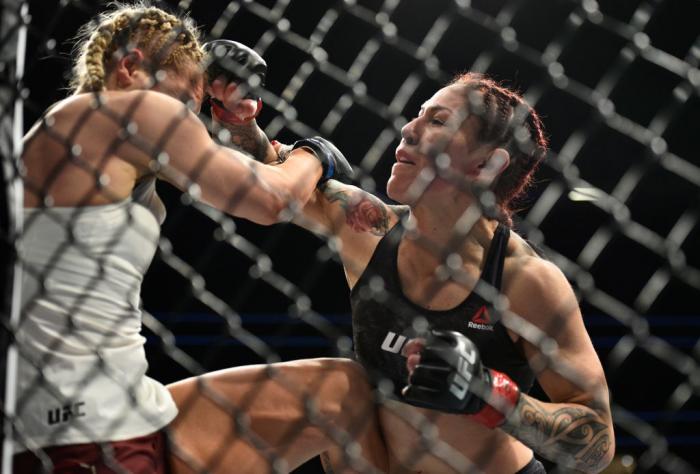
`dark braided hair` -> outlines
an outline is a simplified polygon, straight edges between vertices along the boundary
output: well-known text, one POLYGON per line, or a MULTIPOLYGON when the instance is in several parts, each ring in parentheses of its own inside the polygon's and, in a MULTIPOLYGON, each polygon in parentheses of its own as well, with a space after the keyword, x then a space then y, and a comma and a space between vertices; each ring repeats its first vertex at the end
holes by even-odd
POLYGON ((449 85, 465 85, 470 116, 476 116, 479 128, 477 138, 481 144, 486 144, 506 149, 510 155, 510 163, 491 187, 501 212, 500 220, 507 224, 512 225, 513 204, 516 199, 521 196, 531 183, 535 171, 547 153, 548 142, 545 136, 542 121, 533 108, 525 102, 520 94, 497 83, 483 74, 468 72, 456 76, 449 85))

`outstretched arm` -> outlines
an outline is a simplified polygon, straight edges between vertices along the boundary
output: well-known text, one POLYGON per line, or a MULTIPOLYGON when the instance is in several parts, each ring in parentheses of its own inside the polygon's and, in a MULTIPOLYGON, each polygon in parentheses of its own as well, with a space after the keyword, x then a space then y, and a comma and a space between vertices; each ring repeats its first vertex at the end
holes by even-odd
POLYGON ((125 134, 121 124, 104 116, 95 117, 95 125, 104 137, 113 137, 121 143, 116 153, 124 160, 143 170, 155 172, 162 178, 184 191, 198 191, 202 200, 225 212, 263 224, 278 222, 280 212, 294 202, 304 204, 312 194, 321 175, 321 167, 317 158, 305 150, 295 150, 287 161, 279 166, 271 166, 259 163, 238 151, 215 144, 201 121, 179 101, 161 93, 149 91, 110 93, 108 105, 111 115, 118 117, 130 116, 138 133, 131 135, 125 134))
MULTIPOLYGON (((341 244, 340 251, 349 285, 352 287, 364 269, 378 241, 399 219, 400 207, 388 205, 374 195, 354 186, 332 179, 323 181, 309 198, 301 213, 294 218, 293 222, 301 227, 324 236, 338 238, 341 244)), ((291 154, 292 146, 275 142, 273 145, 254 119, 250 120, 234 119, 227 121, 222 120, 213 113, 215 132, 224 130, 224 133, 214 133, 222 145, 239 149, 251 155, 258 161, 272 165, 281 166, 291 154)), ((217 80, 212 83, 210 90, 214 97, 223 97, 236 94, 235 85, 224 86, 222 81, 217 80)), ((239 102, 240 108, 234 110, 232 114, 241 116, 253 114, 253 101, 244 100, 239 102)))

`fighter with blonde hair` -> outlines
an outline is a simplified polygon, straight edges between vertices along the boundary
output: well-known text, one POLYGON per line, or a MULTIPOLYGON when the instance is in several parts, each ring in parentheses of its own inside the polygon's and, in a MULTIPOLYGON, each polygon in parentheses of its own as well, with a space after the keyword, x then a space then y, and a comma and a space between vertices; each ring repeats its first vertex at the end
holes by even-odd
POLYGON ((166 387, 145 374, 148 368, 141 331, 140 288, 157 246, 165 209, 154 188, 159 178, 221 211, 262 224, 274 223, 291 203, 305 204, 321 179, 338 178, 349 168, 341 155, 326 154, 309 146, 298 146, 281 165, 260 164, 244 153, 216 144, 197 115, 205 95, 210 95, 223 109, 245 120, 255 115, 258 105, 239 90, 238 85, 217 77, 209 84, 201 66, 205 53, 192 20, 143 3, 117 4, 86 25, 76 51, 72 95, 51 106, 25 136, 22 160, 24 169, 23 302, 17 340, 20 353, 15 473, 198 472, 262 472, 269 469, 290 470, 351 435, 376 437, 373 446, 381 446, 375 432, 371 391, 359 366, 347 360, 319 359, 235 368, 193 377, 166 387))

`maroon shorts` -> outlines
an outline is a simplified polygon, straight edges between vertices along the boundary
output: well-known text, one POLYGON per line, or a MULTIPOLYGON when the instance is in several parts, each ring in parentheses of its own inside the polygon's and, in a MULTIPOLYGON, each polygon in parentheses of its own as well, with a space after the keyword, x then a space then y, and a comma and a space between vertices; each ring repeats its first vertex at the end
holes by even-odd
POLYGON ((28 451, 15 455, 13 462, 13 474, 41 474, 45 473, 62 474, 110 474, 127 472, 133 474, 164 474, 169 473, 167 457, 166 440, 163 432, 157 432, 146 436, 120 441, 105 443, 104 448, 111 447, 112 456, 105 454, 99 444, 94 443, 47 447, 42 450, 53 464, 53 470, 46 470, 41 461, 34 453, 28 451))

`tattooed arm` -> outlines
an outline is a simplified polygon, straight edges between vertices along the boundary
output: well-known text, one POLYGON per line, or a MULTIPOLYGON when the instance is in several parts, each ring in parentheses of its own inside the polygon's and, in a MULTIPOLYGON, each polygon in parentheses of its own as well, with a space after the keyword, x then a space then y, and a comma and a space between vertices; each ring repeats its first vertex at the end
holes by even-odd
POLYGON ((309 230, 327 237, 333 237, 339 240, 339 251, 349 286, 352 288, 366 266, 379 241, 398 221, 407 208, 387 204, 377 197, 355 186, 344 184, 334 180, 328 180, 307 203, 301 215, 294 219, 294 223, 309 230))
POLYGON ((325 198, 329 204, 337 203, 344 215, 346 225, 353 231, 357 233, 367 232, 380 237, 386 234, 389 229, 391 208, 376 197, 371 194, 349 186, 343 186, 334 181, 326 185, 322 191, 325 198))
POLYGON ((556 266, 537 257, 528 256, 507 264, 504 276, 504 291, 509 300, 512 311, 537 327, 557 342, 558 349, 553 358, 570 369, 564 373, 557 367, 547 363, 539 347, 520 338, 524 352, 535 372, 539 383, 552 402, 544 402, 523 394, 508 420, 501 428, 546 458, 565 466, 585 472, 598 472, 608 465, 614 455, 615 443, 606 382, 602 367, 585 328, 576 298, 566 278, 556 266))
POLYGON ((570 467, 585 472, 598 472, 605 468, 612 458, 614 450, 614 435, 608 419, 610 415, 604 410, 598 411, 581 404, 546 403, 523 394, 508 422, 500 428, 533 449, 546 458, 559 463, 563 466, 570 467))
POLYGON ((213 120, 213 129, 215 138, 218 143, 222 145, 232 147, 250 154, 255 160, 265 163, 271 163, 277 161, 277 155, 268 138, 258 125, 255 119, 244 124, 236 125, 237 124, 224 123, 213 120))

